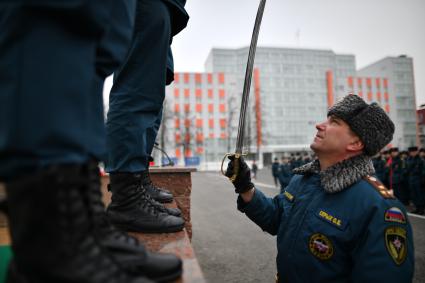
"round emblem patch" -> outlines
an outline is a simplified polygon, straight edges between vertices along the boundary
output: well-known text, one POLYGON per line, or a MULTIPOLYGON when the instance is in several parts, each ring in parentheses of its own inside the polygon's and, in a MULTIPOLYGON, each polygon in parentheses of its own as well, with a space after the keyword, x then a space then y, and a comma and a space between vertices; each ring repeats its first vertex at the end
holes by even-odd
POLYGON ((333 255, 334 251, 334 248, 331 241, 325 235, 318 233, 311 235, 309 242, 309 247, 310 251, 313 255, 321 260, 326 260, 330 259, 333 255))

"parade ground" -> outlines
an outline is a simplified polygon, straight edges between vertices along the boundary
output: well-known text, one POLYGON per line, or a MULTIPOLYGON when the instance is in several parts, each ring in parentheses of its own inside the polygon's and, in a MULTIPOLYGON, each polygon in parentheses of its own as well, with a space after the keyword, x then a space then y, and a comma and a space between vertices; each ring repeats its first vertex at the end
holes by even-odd
MULTIPOLYGON (((207 281, 211 283, 238 282, 274 282, 276 270, 275 264, 276 250, 276 238, 265 233, 245 216, 236 209, 236 195, 230 182, 218 172, 197 172, 192 175, 192 213, 193 235, 192 243, 196 254, 207 281)), ((425 217, 408 214, 414 233, 415 254, 416 264, 414 283, 425 282, 425 217)), ((259 171, 257 178, 254 182, 266 195, 273 196, 279 191, 274 185, 270 169, 265 168, 259 171)))

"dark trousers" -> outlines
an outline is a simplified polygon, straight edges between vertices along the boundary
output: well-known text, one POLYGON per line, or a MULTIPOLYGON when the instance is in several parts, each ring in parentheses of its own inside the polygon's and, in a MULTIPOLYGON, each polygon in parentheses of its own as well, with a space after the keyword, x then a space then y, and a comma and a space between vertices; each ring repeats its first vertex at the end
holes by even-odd
POLYGON ((170 58, 171 24, 170 14, 167 6, 162 1, 146 0, 138 0, 137 7, 135 29, 130 50, 125 62, 114 75, 114 84, 110 93, 109 108, 106 125, 107 139, 107 154, 106 171, 111 172, 139 172, 147 169, 148 163, 158 131, 162 117, 162 107, 165 96, 165 90, 167 70, 167 62, 170 58))
POLYGON ((392 185, 395 197, 401 201, 404 205, 408 205, 409 203, 410 196, 409 195, 409 186, 406 181, 401 183, 396 183, 392 185))
POLYGON ((425 192, 423 189, 419 178, 415 178, 414 180, 409 180, 409 188, 411 192, 412 200, 416 208, 420 208, 421 209, 425 208, 425 192))
MULTIPOLYGON (((100 70, 107 70, 101 63, 114 65, 109 54, 99 57, 102 42, 110 29, 118 4, 128 6, 132 1, 77 0, 71 1, 34 1, 30 4, 23 4, 31 1, 16 1, 12 4, 0 4, 0 179, 7 180, 48 165, 63 163, 84 163, 92 156, 99 156, 102 151, 100 141, 104 139, 103 125, 102 86, 104 74, 100 70)), ((126 44, 125 40, 121 38, 117 45, 126 44)))

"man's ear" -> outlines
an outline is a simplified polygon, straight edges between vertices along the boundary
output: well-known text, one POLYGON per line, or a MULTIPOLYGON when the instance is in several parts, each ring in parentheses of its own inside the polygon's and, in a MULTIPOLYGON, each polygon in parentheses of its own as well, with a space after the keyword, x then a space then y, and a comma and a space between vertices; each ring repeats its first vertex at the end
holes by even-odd
POLYGON ((353 152, 362 151, 364 148, 364 143, 358 138, 357 138, 352 141, 352 142, 347 145, 347 150, 353 152))

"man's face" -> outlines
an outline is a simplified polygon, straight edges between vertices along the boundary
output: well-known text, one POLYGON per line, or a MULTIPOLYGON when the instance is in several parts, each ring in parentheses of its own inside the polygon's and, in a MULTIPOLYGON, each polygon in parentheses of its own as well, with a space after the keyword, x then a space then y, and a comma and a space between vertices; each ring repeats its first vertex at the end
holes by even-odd
POLYGON ((414 157, 418 155, 418 151, 409 151, 409 155, 412 157, 414 157))
POLYGON ((343 154, 347 152, 348 145, 360 139, 352 132, 347 123, 340 119, 331 115, 327 120, 321 123, 316 125, 317 133, 311 145, 310 146, 313 151, 318 154, 343 154))
POLYGON ((393 151, 389 154, 391 154, 391 157, 396 157, 400 154, 399 153, 398 151, 393 151))

